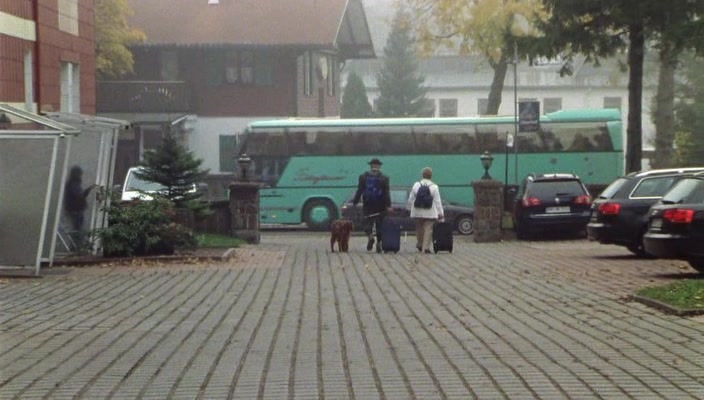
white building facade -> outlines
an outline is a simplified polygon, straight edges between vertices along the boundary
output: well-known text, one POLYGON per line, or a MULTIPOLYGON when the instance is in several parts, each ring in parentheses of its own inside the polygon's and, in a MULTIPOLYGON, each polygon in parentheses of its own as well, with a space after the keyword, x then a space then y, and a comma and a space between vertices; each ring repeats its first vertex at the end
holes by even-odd
MULTIPOLYGON (((580 60, 573 64, 571 75, 560 76, 561 63, 546 63, 538 65, 530 65, 524 62, 517 65, 514 79, 514 66, 509 64, 498 115, 514 115, 514 101, 531 100, 540 101, 542 114, 565 109, 600 108, 616 108, 621 109, 625 127, 627 126, 628 96, 628 73, 620 69, 614 60, 602 62, 600 68, 580 60)), ((442 117, 485 115, 490 87, 493 77, 493 71, 486 61, 477 56, 437 56, 419 60, 418 73, 425 77, 426 96, 429 102, 427 116, 442 117)), ((379 93, 377 82, 377 74, 382 64, 382 59, 349 61, 342 73, 343 82, 352 70, 362 78, 365 85, 370 104, 374 105, 379 93)), ((655 132, 649 110, 653 93, 644 88, 642 117, 644 146, 649 147, 655 132)))

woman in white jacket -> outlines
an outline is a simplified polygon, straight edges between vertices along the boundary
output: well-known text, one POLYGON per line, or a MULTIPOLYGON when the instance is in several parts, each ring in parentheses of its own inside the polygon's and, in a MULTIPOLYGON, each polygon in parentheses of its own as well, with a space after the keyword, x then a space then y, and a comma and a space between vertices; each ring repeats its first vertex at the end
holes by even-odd
POLYGON ((421 170, 422 179, 414 184, 408 198, 407 207, 410 211, 410 216, 415 219, 416 227, 416 237, 417 241, 416 248, 420 251, 426 253, 431 253, 432 243, 432 234, 433 224, 437 221, 444 221, 444 215, 440 193, 438 185, 432 182, 432 168, 426 167, 421 170), (428 186, 432 197, 432 205, 428 208, 416 207, 416 199, 418 192, 422 185, 428 186))

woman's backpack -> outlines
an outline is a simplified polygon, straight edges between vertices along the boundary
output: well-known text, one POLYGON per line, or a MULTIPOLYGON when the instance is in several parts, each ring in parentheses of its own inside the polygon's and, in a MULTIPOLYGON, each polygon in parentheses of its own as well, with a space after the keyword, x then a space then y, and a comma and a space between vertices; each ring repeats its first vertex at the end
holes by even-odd
POLYGON ((414 203, 414 207, 419 208, 428 209, 432 207, 433 203, 433 197, 430 191, 430 186, 421 184, 417 191, 414 203))

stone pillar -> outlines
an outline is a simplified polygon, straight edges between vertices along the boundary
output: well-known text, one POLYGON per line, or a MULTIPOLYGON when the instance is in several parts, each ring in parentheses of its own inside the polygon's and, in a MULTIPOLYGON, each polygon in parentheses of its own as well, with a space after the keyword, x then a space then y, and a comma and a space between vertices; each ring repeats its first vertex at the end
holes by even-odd
POLYGON ((474 192, 474 205, 475 209, 474 220, 474 241, 478 243, 487 242, 497 242, 502 240, 501 224, 503 213, 503 184, 499 181, 489 179, 471 182, 474 192))
POLYGON ((229 185, 230 193, 230 207, 232 218, 232 227, 231 225, 232 236, 245 240, 249 243, 256 244, 260 243, 260 231, 259 194, 260 184, 257 182, 237 182, 229 185))

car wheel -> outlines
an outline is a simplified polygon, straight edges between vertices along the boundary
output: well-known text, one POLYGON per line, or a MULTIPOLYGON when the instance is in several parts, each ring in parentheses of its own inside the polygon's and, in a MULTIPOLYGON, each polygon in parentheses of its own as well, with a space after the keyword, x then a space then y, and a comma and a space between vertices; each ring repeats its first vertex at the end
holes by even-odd
POLYGON ((701 273, 704 273, 704 257, 693 257, 688 259, 688 261, 691 267, 701 273))
POLYGON ((313 199, 305 204, 303 214, 303 219, 310 230, 319 231, 328 229, 331 222, 337 218, 337 213, 336 208, 333 203, 325 199, 313 199))
POLYGON ((628 245, 627 248, 629 251, 635 255, 640 258, 654 258, 653 256, 647 253, 644 249, 643 239, 644 233, 638 237, 638 238, 636 243, 628 245))
POLYGON ((473 219, 473 215, 461 215, 456 218, 455 224, 455 228, 460 234, 465 235, 472 235, 474 228, 473 219))

